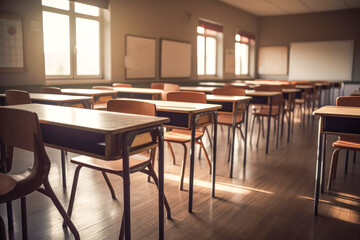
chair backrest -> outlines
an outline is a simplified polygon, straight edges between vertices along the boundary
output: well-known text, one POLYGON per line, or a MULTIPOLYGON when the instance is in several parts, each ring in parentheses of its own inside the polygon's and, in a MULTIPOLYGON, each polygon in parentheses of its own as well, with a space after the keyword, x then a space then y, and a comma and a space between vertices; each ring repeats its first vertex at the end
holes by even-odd
MULTIPOLYGON (((255 86, 255 91, 267 91, 282 92, 283 86, 279 85, 275 85, 267 84, 265 85, 255 86)), ((272 105, 278 105, 279 103, 278 98, 274 98, 273 102, 272 100, 272 105)), ((283 99, 283 95, 281 93, 280 97, 280 101, 281 103, 283 99)))
POLYGON ((338 97, 336 100, 336 105, 339 106, 347 106, 356 107, 360 107, 360 96, 344 96, 342 97, 338 97))
MULTIPOLYGON (((0 108, 0 143, 6 146, 15 147, 34 152, 34 160, 32 168, 28 170, 31 171, 24 180, 22 180, 14 194, 18 194, 18 197, 23 196, 36 190, 43 182, 47 178, 50 168, 50 161, 46 153, 42 139, 38 118, 36 113, 20 109, 0 108)), ((1 158, 5 156, 5 154, 1 154, 1 158)))
POLYGON ((42 94, 43 93, 54 94, 62 94, 61 89, 57 87, 45 87, 41 89, 42 94))
POLYGON ((155 116, 156 112, 156 105, 148 102, 133 100, 112 99, 107 102, 107 111, 119 112, 123 113, 138 114, 151 116, 155 116))
POLYGON ((167 100, 170 101, 191 102, 196 103, 206 103, 206 97, 205 93, 200 92, 182 91, 177 91, 175 92, 168 92, 167 95, 167 100))
POLYGON ((212 91, 213 94, 218 95, 222 95, 239 96, 245 96, 245 89, 234 87, 226 87, 222 88, 217 88, 212 91))
POLYGON ((149 86, 153 89, 159 89, 164 90, 164 87, 165 83, 151 83, 151 86, 149 86))
POLYGON ((124 87, 131 88, 132 86, 132 84, 118 83, 113 83, 112 86, 115 87, 124 87))
POLYGON ((230 83, 226 83, 224 87, 227 88, 238 88, 246 90, 251 88, 249 87, 251 86, 244 84, 238 84, 234 83, 236 84, 230 83))
POLYGON ((92 89, 105 90, 113 90, 113 87, 111 86, 93 86, 92 89))
POLYGON ((178 84, 164 83, 151 83, 151 88, 154 89, 159 89, 164 90, 164 92, 161 97, 162 100, 167 100, 166 97, 168 92, 178 91, 180 90, 180 86, 178 84))
POLYGON ((31 101, 29 93, 25 91, 17 90, 7 90, 5 91, 6 101, 5 99, 6 105, 14 105, 23 104, 27 104, 31 103, 31 101))

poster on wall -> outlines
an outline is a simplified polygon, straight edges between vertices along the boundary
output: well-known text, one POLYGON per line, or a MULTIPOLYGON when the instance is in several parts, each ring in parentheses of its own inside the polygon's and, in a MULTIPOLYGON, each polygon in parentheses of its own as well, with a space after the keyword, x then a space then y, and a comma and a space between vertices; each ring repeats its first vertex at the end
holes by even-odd
POLYGON ((23 35, 23 31, 22 18, 18 16, 10 14, 0 14, 0 72, 19 72, 24 71, 24 52, 23 35))

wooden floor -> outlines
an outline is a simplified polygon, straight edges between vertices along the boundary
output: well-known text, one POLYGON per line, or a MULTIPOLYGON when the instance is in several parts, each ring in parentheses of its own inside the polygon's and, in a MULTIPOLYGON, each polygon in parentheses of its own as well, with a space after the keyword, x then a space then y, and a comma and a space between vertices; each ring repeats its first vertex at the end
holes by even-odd
MULTIPOLYGON (((255 148, 255 139, 253 139, 253 147, 249 148, 247 168, 243 170, 242 163, 243 143, 236 142, 234 174, 233 180, 228 178, 229 165, 226 159, 226 139, 227 129, 219 130, 218 147, 216 198, 211 198, 210 179, 208 167, 204 158, 195 161, 194 214, 187 213, 188 194, 186 182, 184 192, 177 189, 183 148, 179 145, 173 145, 177 155, 176 165, 172 165, 169 150, 165 148, 165 192, 171 207, 173 220, 165 219, 165 238, 177 240, 190 239, 354 239, 360 239, 360 156, 354 164, 350 153, 349 173, 344 176, 344 153, 340 154, 337 178, 333 189, 339 190, 341 195, 333 193, 322 195, 318 216, 313 216, 313 198, 316 152, 316 143, 318 120, 309 118, 304 128, 296 118, 291 143, 286 143, 285 135, 276 150, 273 131, 268 155, 265 155, 265 138, 261 138, 259 148, 255 148)), ((74 207, 73 219, 82 239, 117 239, 122 215, 122 181, 120 177, 110 176, 119 200, 113 200, 100 173, 83 168, 80 174, 78 189, 74 207)), ((131 176, 131 199, 132 235, 133 239, 157 239, 158 235, 157 194, 155 184, 146 182, 146 176, 141 173, 136 173, 131 176)), ((62 227, 62 218, 49 199, 39 193, 33 193, 27 197, 29 239, 73 239, 71 233, 62 227)), ((74 166, 68 161, 67 168, 68 187, 64 190, 61 184, 60 151, 51 149, 46 149, 52 161, 50 181, 63 206, 67 207, 73 178, 74 166)), ((14 172, 25 168, 32 156, 28 153, 17 150, 15 154, 17 161, 14 167, 14 172)), ((14 201, 15 230, 13 239, 21 239, 21 225, 19 209, 19 201, 14 201)), ((336 137, 328 137, 327 160, 328 166, 331 153, 331 143, 336 137)), ((1 204, 0 214, 6 220, 5 204, 1 204)), ((69 157, 74 156, 70 152, 69 157)))

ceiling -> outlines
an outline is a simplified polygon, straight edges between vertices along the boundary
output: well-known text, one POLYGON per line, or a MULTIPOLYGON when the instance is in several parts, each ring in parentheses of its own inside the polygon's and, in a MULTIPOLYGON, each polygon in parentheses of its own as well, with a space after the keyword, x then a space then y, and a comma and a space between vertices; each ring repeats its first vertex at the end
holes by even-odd
POLYGON ((285 15, 294 14, 309 13, 330 11, 356 8, 360 8, 360 0, 218 0, 222 2, 246 11, 258 16, 266 16, 285 15))

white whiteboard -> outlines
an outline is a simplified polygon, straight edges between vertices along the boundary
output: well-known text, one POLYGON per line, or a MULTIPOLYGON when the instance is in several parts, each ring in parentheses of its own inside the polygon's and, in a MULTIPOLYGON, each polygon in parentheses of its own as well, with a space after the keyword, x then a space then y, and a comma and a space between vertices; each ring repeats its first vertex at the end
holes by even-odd
POLYGON ((155 78, 155 39, 128 35, 126 37, 126 51, 125 62, 126 78, 128 79, 151 78, 155 78))
POLYGON ((296 43, 291 43, 290 52, 290 72, 289 79, 292 80, 334 80, 332 81, 352 80, 353 57, 354 41, 352 40, 347 40, 343 41, 310 42, 296 43))
POLYGON ((189 43, 177 41, 161 39, 161 63, 160 78, 187 78, 191 76, 191 44, 189 43))

